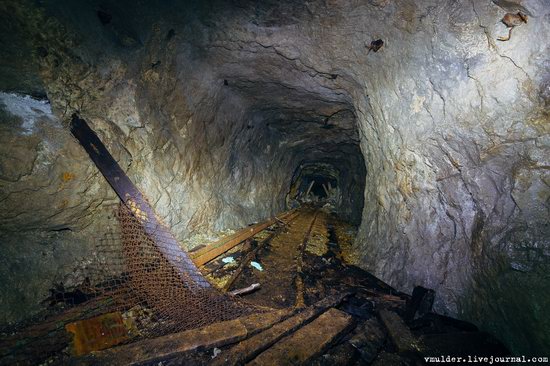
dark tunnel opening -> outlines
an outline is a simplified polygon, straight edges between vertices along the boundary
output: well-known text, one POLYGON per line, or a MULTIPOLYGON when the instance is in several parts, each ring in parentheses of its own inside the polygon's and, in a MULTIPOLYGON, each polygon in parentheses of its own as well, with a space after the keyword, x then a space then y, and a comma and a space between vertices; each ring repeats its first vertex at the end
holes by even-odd
POLYGON ((337 180, 334 178, 321 175, 310 175, 305 177, 300 185, 299 194, 301 196, 307 195, 308 190, 312 194, 321 199, 326 199, 329 197, 331 189, 337 189, 337 180))
MULTIPOLYGON (((278 288, 296 289, 293 275, 276 287, 280 266, 259 249, 265 235, 278 235, 294 225, 293 239, 268 248, 285 248, 293 258, 309 251, 329 267, 327 252, 340 250, 343 262, 367 270, 399 291, 411 292, 416 285, 436 291, 432 310, 451 316, 456 316, 499 334, 516 353, 547 349, 550 336, 541 319, 550 319, 547 295, 549 259, 547 128, 550 78, 546 73, 549 8, 540 0, 487 1, 474 7, 442 0, 428 2, 372 0, 361 4, 345 0, 217 1, 204 0, 144 2, 101 0, 4 0, 0 8, 0 140, 0 242, 3 246, 0 267, 0 330, 31 318, 62 307, 111 277, 127 281, 126 270, 116 262, 105 263, 98 247, 108 241, 122 257, 124 226, 119 210, 133 201, 121 201, 68 128, 73 113, 87 121, 129 180, 141 191, 157 217, 173 235, 173 245, 189 254, 229 238, 251 235, 249 229, 275 222, 274 226, 200 265, 216 264, 204 272, 228 277, 238 264, 215 261, 224 256, 244 261, 252 251, 259 250, 255 259, 262 269, 239 263, 244 280, 238 286, 262 283, 266 297, 276 298, 278 288), (520 11, 528 14, 509 42, 495 42, 509 31, 503 19, 520 11), (106 270, 93 281, 91 261, 106 270), (289 224, 297 211, 299 220, 289 224)), ((147 272, 158 268, 158 260, 145 261, 138 249, 137 262, 147 272)), ((317 283, 309 290, 322 298, 333 290, 328 282, 328 292, 318 292, 317 283)), ((167 303, 183 309, 167 290, 167 303)), ((177 280, 165 289, 181 288, 177 280)))

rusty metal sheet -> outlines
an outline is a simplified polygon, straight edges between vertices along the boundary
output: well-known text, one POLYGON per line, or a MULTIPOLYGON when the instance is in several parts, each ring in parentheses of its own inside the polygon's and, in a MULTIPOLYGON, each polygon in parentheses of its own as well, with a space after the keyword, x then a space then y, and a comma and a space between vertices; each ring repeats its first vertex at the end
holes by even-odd
POLYGON ((129 339, 128 330, 124 324, 122 316, 120 312, 114 312, 105 314, 92 318, 71 323, 65 325, 65 329, 69 332, 73 334, 73 341, 72 345, 74 354, 78 356, 86 354, 111 347, 129 339))

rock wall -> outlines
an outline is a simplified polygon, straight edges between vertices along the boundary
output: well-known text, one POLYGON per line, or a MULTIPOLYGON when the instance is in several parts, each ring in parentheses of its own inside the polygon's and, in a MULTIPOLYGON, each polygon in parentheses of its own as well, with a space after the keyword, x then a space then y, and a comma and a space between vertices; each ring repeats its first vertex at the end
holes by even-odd
MULTIPOLYGON (((42 113, 40 127, 27 132, 28 118, 13 112, 14 95, 3 94, 2 139, 20 148, 2 152, 2 215, 0 225, 6 249, 3 277, 6 290, 33 294, 17 314, 3 315, 2 321, 13 320, 38 309, 37 302, 46 291, 53 268, 93 249, 91 234, 111 224, 108 213, 116 199, 64 127, 63 122, 77 109, 92 125, 180 240, 196 232, 240 226, 283 210, 294 170, 303 163, 321 162, 344 167, 350 160, 364 161, 365 167, 350 171, 349 182, 364 180, 364 205, 357 245, 363 266, 401 290, 410 291, 417 284, 437 290, 436 310, 473 321, 503 338, 516 354, 548 351, 550 306, 548 267, 550 262, 548 148, 550 83, 548 50, 550 8, 545 0, 481 1, 344 0, 296 2, 290 0, 273 2, 191 2, 150 7, 126 2, 45 2, 42 9, 24 2, 6 1, 1 10, 15 20, 9 29, 23 39, 29 62, 17 71, 19 83, 2 82, 1 91, 48 96, 54 113, 42 113), (529 15, 529 22, 517 28, 509 42, 495 41, 507 31, 499 20, 507 12, 520 10, 529 15), (56 146, 45 158, 49 169, 39 170, 39 161, 26 151, 42 151, 49 141, 56 146), (41 244, 48 255, 58 255, 59 259, 46 264, 35 255, 41 244), (36 275, 26 276, 15 263, 37 263, 36 275), (386 43, 380 51, 367 53, 365 44, 380 38, 386 43), (359 143, 363 158, 355 157, 359 143), (51 206, 60 212, 52 217, 51 206)), ((16 298, 6 298, 1 309, 12 308, 16 298)), ((0 80, 14 69, 1 67, 0 80)), ((349 202, 356 200, 350 190, 346 193, 349 202)), ((3 58, 1 66, 15 58, 3 58)))

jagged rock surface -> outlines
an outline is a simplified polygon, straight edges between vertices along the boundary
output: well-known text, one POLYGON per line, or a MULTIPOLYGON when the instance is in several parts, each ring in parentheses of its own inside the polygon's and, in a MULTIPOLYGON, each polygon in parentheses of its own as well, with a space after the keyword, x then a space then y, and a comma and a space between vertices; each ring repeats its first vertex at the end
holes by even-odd
MULTIPOLYGON (((1 180, 1 226, 4 294, 20 290, 27 298, 16 314, 7 312, 17 297, 2 297, 2 321, 16 320, 35 310, 57 268, 63 274, 74 257, 93 251, 93 238, 112 222, 107 215, 117 200, 62 124, 77 109, 91 124, 179 239, 201 231, 240 226, 282 210, 295 169, 305 162, 329 163, 339 169, 343 198, 339 212, 362 221, 356 245, 363 266, 402 291, 420 285, 437 290, 436 310, 466 318, 502 337, 514 352, 533 353, 548 349, 550 243, 549 214, 549 127, 550 79, 549 68, 550 8, 544 0, 506 1, 369 1, 338 0, 299 2, 196 2, 152 8, 127 2, 52 2, 39 9, 24 2, 4 2, 1 15, 16 20, 9 29, 23 39, 29 61, 18 70, 20 83, 1 83, 3 91, 48 96, 54 114, 42 113, 30 131, 13 110, 16 96, 3 94, 1 180), (495 40, 507 31, 499 21, 505 12, 522 10, 530 16, 528 24, 517 27, 509 43, 495 40), (386 43, 380 51, 368 53, 364 45, 380 37, 386 43), (98 9, 111 17, 98 17, 98 9)), ((17 58, 2 57, 0 81, 14 69, 4 66, 17 58)))

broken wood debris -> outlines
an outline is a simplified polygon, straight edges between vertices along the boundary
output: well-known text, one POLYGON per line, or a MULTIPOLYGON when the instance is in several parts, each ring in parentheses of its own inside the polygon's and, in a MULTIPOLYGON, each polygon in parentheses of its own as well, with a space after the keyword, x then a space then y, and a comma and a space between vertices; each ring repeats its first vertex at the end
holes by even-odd
POLYGON ((387 330, 391 340, 396 347, 398 352, 418 351, 418 347, 417 340, 400 316, 394 312, 383 309, 379 313, 379 317, 387 330))
POLYGON ((405 319, 407 321, 419 318, 431 312, 435 296, 435 291, 425 288, 421 286, 416 286, 413 290, 411 299, 408 300, 405 315, 405 319))
MULTIPOLYGON (((274 217, 266 221, 241 230, 234 234, 219 240, 195 251, 190 251, 190 255, 196 266, 201 266, 207 263, 241 243, 247 239, 278 222, 274 217)), ((287 218, 293 214, 295 210, 291 210, 278 216, 279 220, 287 218)))
POLYGON ((382 326, 376 318, 371 318, 360 325, 356 331, 356 335, 351 338, 348 342, 359 352, 361 359, 369 363, 371 363, 376 358, 386 339, 386 334, 382 328, 382 326))
POLYGON ((301 328, 294 333, 286 337, 267 350, 262 353, 249 363, 249 365, 259 366, 278 365, 305 365, 315 357, 320 355, 324 352, 340 338, 344 334, 348 333, 355 325, 352 317, 341 311, 331 308, 322 314, 310 323, 301 328))
POLYGON ((340 295, 330 296, 309 307, 280 323, 274 325, 270 328, 254 336, 239 343, 223 356, 218 356, 211 365, 228 365, 243 364, 248 362, 280 340, 300 327, 314 319, 329 308, 336 306, 351 294, 345 293, 340 295))
POLYGON ((151 339, 147 339, 114 348, 109 349, 78 358, 73 359, 72 365, 94 365, 105 364, 128 365, 136 363, 150 362, 196 350, 220 347, 237 342, 268 328, 288 317, 292 313, 286 309, 263 314, 258 314, 223 322, 216 323, 200 328, 151 339))
POLYGON ((239 289, 229 292, 229 295, 236 296, 240 296, 248 294, 257 290, 261 287, 259 283, 254 283, 247 287, 239 289))

